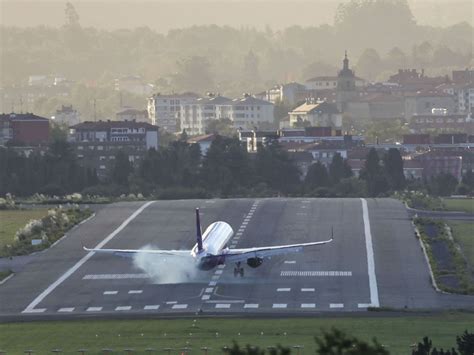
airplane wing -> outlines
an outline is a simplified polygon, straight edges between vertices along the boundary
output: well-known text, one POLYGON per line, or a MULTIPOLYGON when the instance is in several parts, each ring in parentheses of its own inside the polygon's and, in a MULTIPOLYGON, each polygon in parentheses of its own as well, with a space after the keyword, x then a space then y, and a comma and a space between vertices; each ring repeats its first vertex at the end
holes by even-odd
POLYGON ((239 249, 230 249, 224 254, 226 262, 235 262, 242 261, 246 260, 250 258, 259 258, 263 259, 278 255, 300 252, 306 247, 322 245, 332 242, 333 238, 323 241, 286 245, 263 247, 259 247, 239 249))
POLYGON ((110 254, 125 257, 132 257, 137 254, 144 254, 166 256, 178 256, 183 257, 190 256, 191 251, 185 250, 169 250, 147 249, 142 249, 138 250, 134 249, 91 249, 83 247, 84 251, 93 252, 106 254, 110 254))

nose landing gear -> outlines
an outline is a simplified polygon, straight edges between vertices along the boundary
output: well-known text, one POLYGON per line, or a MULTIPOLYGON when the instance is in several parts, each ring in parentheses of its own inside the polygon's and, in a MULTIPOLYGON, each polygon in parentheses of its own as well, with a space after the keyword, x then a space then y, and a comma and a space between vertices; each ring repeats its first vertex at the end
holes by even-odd
POLYGON ((241 262, 237 262, 235 267, 234 268, 234 277, 237 277, 239 274, 242 278, 244 275, 244 270, 242 266, 241 268, 241 262))

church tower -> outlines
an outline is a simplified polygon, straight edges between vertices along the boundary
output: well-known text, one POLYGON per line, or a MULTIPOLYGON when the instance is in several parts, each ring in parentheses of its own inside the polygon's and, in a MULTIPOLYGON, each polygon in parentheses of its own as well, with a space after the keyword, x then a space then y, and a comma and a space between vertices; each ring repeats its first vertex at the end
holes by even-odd
POLYGON ((339 71, 338 76, 336 90, 336 104, 339 110, 342 112, 346 109, 346 103, 357 96, 356 90, 355 79, 355 75, 353 71, 349 67, 349 60, 347 56, 347 50, 343 61, 343 67, 341 71, 339 71))

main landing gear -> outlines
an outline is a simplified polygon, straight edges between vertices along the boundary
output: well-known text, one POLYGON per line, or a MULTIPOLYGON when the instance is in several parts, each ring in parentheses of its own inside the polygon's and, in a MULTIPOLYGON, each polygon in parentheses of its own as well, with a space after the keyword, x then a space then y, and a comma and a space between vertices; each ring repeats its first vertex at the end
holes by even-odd
POLYGON ((237 277, 239 274, 242 278, 244 275, 244 269, 245 268, 241 267, 241 262, 237 262, 235 267, 234 268, 234 277, 237 277))

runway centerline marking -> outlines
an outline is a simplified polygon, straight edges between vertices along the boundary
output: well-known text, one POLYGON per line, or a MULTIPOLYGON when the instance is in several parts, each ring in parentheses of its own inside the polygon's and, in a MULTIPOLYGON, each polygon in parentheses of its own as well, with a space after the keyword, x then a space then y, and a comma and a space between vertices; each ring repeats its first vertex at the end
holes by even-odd
MULTIPOLYGON (((96 253, 91 251, 77 262, 75 265, 65 272, 62 276, 49 286, 27 306, 23 312, 31 312, 39 303, 62 283, 67 279, 88 260, 96 253)), ((149 201, 143 205, 130 216, 117 228, 99 243, 95 247, 94 249, 100 249, 107 243, 111 240, 121 231, 134 219, 146 208, 155 201, 149 201)))
POLYGON ((277 292, 289 292, 291 289, 292 288, 277 288, 277 292))
POLYGON ((296 264, 296 261, 294 260, 285 260, 284 263, 287 264, 296 264))
POLYGON ((316 304, 314 303, 302 303, 301 306, 301 308, 315 308, 316 306, 316 304))
POLYGON ((365 237, 366 245, 366 249, 368 268, 369 283, 370 295, 370 302, 373 307, 379 307, 379 300, 377 282, 375 270, 374 254, 369 216, 367 202, 365 199, 361 198, 362 203, 363 215, 365 237))
POLYGON ((128 294, 139 294, 143 293, 143 290, 130 290, 129 289, 128 294))
POLYGON ((344 308, 344 304, 342 303, 331 303, 330 306, 330 308, 344 308))
POLYGON ((287 308, 287 304, 274 304, 273 303, 272 308, 287 308))
POLYGON ((90 307, 85 310, 88 312, 98 312, 102 310, 104 308, 102 307, 90 307))
POLYGON ((301 288, 301 292, 314 292, 315 290, 315 288, 301 288))
POLYGON ((63 307, 65 308, 61 308, 57 311, 63 313, 69 312, 73 312, 75 308, 73 307, 63 307))

